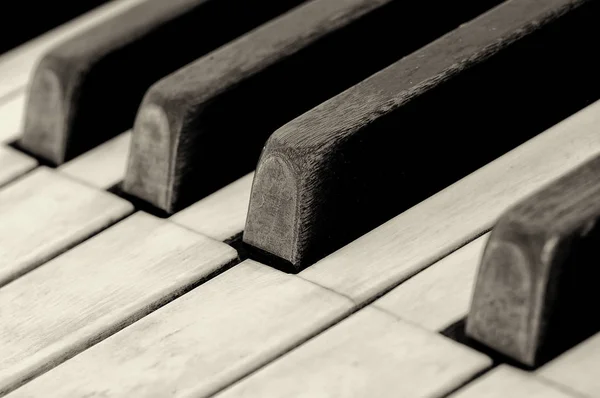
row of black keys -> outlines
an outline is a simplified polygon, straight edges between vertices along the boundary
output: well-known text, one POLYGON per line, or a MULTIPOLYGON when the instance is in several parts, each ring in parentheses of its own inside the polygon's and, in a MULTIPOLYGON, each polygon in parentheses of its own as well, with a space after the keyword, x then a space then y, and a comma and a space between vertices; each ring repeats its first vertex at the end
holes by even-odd
POLYGON ((244 239, 257 256, 275 257, 280 266, 298 271, 553 125, 600 97, 600 81, 596 78, 599 62, 593 51, 599 33, 600 0, 427 1, 345 0, 282 1, 278 2, 180 1, 148 0, 124 14, 55 48, 42 59, 31 84, 21 148, 52 164, 60 164, 134 125, 130 164, 122 190, 171 214, 257 167, 244 239), (233 39, 262 24, 258 29, 233 39))

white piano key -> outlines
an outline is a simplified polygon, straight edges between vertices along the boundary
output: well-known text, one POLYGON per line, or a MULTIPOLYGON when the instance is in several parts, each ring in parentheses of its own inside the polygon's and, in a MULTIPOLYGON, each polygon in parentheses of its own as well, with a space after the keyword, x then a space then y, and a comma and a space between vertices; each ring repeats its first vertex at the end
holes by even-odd
MULTIPOLYGON (((301 279, 252 261, 247 260, 193 290, 13 392, 10 398, 36 396, 53 397, 76 396, 145 397, 184 396, 205 397, 235 381, 314 334, 323 329, 351 307, 349 300, 301 279)), ((165 268, 179 269, 173 264, 165 268)))
POLYGON ((298 274, 302 277, 353 299, 358 303, 370 300, 403 281, 491 228, 499 215, 508 207, 548 183, 572 170, 600 153, 600 135, 597 130, 600 119, 600 101, 595 103, 443 190, 337 251, 298 274))
MULTIPOLYGON (((0 300, 3 304, 0 319, 0 392, 13 389, 24 381, 72 356, 150 312, 159 305, 180 295, 237 258, 237 253, 229 246, 144 213, 139 212, 128 218, 10 284, 0 289, 0 300)), ((189 322, 200 316, 199 310, 208 303, 197 301, 186 315, 189 322)), ((132 354, 132 347, 124 347, 120 354, 113 352, 116 358, 127 353, 132 354)))
POLYGON ((438 397, 456 388, 491 365, 491 360, 482 354, 436 333, 430 332, 395 318, 376 309, 367 307, 255 373, 217 396, 221 398, 248 397, 438 397))
POLYGON ((9 182, 31 170, 37 166, 37 161, 30 157, 10 147, 0 145, 0 186, 4 185, 9 182))
MULTIPOLYGON (((600 397, 600 379, 598 376, 598 368, 600 364, 600 332, 577 345, 541 367, 537 370, 537 374, 541 377, 578 393, 587 397, 600 397)), ((588 316, 597 316, 593 312, 588 316)))
POLYGON ((403 283, 372 304, 376 307, 382 309, 400 318, 411 322, 432 331, 440 331, 467 315, 469 309, 475 277, 488 234, 487 234, 464 246, 403 283))
POLYGON ((8 97, 4 100, 0 100, 0 142, 8 142, 16 140, 22 131, 23 117, 25 105, 25 91, 20 91, 8 97))
POLYGON ((559 389, 532 374, 507 365, 501 365, 475 380, 448 397, 449 398, 503 398, 507 397, 514 398, 575 398, 577 397, 559 389))
POLYGON ((130 203, 111 194, 93 189, 78 183, 45 167, 40 167, 18 181, 5 187, 0 190, 0 287, 34 268, 129 214, 133 208, 130 203))
POLYGON ((124 177, 131 138, 131 131, 129 130, 66 163, 58 168, 59 171, 87 184, 102 189, 108 189, 121 181, 124 177))
POLYGON ((146 0, 113 0, 86 13, 38 37, 19 47, 0 56, 0 92, 0 104, 3 96, 22 88, 27 85, 31 75, 44 53, 59 43, 72 37, 104 21, 111 18, 146 0))
POLYGON ((202 233, 215 239, 224 241, 241 233, 245 225, 254 172, 243 177, 170 217, 170 220, 178 224, 202 233))

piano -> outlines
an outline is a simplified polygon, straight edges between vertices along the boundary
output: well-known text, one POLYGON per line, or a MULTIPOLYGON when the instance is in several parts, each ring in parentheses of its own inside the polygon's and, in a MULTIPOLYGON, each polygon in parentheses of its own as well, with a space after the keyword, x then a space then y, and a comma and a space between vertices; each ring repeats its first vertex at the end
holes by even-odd
POLYGON ((518 397, 600 398, 600 383, 594 370, 600 363, 600 318, 595 317, 600 239, 600 61, 593 50, 600 37, 599 0, 279 0, 107 0, 39 9, 45 22, 28 30, 18 13, 13 14, 21 30, 0 46, 0 227, 0 396, 12 397, 518 397))

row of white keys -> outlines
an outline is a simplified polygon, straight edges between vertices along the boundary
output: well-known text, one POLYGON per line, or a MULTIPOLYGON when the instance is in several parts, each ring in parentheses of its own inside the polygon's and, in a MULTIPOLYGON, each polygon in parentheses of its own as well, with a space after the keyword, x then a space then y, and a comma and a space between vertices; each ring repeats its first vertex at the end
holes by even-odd
MULTIPOLYGON (((11 304, 1 306, 0 319, 0 395, 17 387, 27 380, 58 364, 192 288, 237 259, 237 253, 229 246, 142 212, 138 212, 117 224, 0 289, 0 302, 11 304)), ((186 316, 191 319, 198 315, 191 311, 186 316)), ((196 309, 202 308, 206 303, 196 303, 196 309)), ((7 219, 2 215, 3 222, 7 219)))
POLYGON ((4 99, 0 99, 0 143, 6 143, 17 140, 22 130, 23 118, 25 106, 25 91, 22 90, 4 99))
POLYGON ((301 277, 349 297, 358 304, 370 301, 490 229, 499 215, 511 205, 592 158, 600 153, 600 136, 596 130, 600 120, 600 100, 459 181, 436 194, 299 273, 301 277))
MULTIPOLYGON (((63 41, 75 36, 91 27, 114 17, 145 0, 112 0, 38 37, 19 47, 0 56, 0 93, 0 104, 2 104, 4 97, 10 94, 24 96, 26 87, 35 68, 40 60, 48 50, 63 41), (20 90, 19 94, 15 93, 20 90)), ((18 100, 23 101, 24 97, 18 100)))
POLYGON ((246 260, 96 345, 15 391, 9 397, 50 396, 82 396, 104 394, 114 397, 174 396, 203 397, 213 394, 282 354, 279 359, 225 392, 223 396, 313 396, 317 393, 350 396, 436 396, 452 390, 489 366, 489 358, 442 336, 409 324, 374 308, 366 308, 290 352, 288 351, 349 313, 354 308, 350 300, 292 275, 286 274, 250 260, 246 260))
POLYGON ((0 251, 0 287, 8 283, 126 216, 133 210, 131 204, 111 194, 88 187, 45 167, 40 167, 16 181, 0 189, 0 251))

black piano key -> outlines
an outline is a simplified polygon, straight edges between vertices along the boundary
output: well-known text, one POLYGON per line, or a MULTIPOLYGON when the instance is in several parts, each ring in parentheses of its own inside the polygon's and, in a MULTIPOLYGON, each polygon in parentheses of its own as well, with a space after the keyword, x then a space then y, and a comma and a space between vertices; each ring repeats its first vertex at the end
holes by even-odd
POLYGON ((5 1, 0 7, 0 13, 3 17, 2 25, 0 23, 0 54, 20 45, 88 11, 107 2, 109 0, 87 0, 85 1, 41 1, 33 3, 29 1, 5 1))
POLYGON ((437 0, 421 1, 314 0, 207 56, 156 84, 147 93, 135 124, 130 166, 124 183, 125 190, 168 212, 180 209, 253 169, 265 141, 274 130, 289 120, 423 45, 459 24, 499 2, 495 0, 473 2, 437 0))
POLYGON ((594 50, 599 34, 599 2, 580 0, 510 0, 468 23, 286 124, 271 136, 263 149, 253 184, 244 240, 260 257, 265 254, 291 270, 299 270, 337 249, 501 155, 597 99, 600 93, 599 62, 594 50))
POLYGON ((30 89, 26 112, 23 136, 18 145, 54 165, 60 164, 131 127, 138 107, 147 88, 158 79, 245 32, 298 4, 301 0, 266 1, 214 0, 148 0, 60 45, 45 55, 35 72, 30 89))
POLYGON ((467 336, 527 366, 537 366, 600 330, 600 318, 594 315, 595 305, 600 301, 600 293, 597 288, 600 272, 598 265, 600 257, 600 156, 587 163, 506 211, 500 218, 493 230, 486 246, 477 276, 466 327, 467 336))

